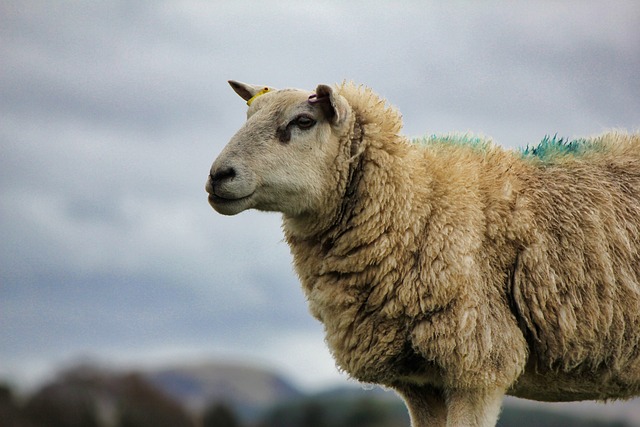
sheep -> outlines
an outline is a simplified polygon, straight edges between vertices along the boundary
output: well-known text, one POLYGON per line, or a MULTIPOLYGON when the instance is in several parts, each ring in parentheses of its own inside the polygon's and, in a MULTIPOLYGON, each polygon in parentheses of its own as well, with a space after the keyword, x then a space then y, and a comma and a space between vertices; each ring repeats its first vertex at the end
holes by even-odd
POLYGON ((294 89, 281 90, 231 81, 230 86, 248 103, 247 120, 212 164, 206 186, 209 204, 219 213, 232 216, 247 209, 282 212, 284 234, 312 314, 324 324, 327 343, 338 367, 355 379, 393 389, 405 400, 413 426, 495 426, 505 394, 542 401, 603 400, 640 395, 640 134, 613 132, 574 142, 549 137, 538 145, 519 150, 506 150, 486 139, 461 134, 411 140, 401 134, 401 115, 370 89, 347 82, 334 87, 319 84, 314 92, 294 89))

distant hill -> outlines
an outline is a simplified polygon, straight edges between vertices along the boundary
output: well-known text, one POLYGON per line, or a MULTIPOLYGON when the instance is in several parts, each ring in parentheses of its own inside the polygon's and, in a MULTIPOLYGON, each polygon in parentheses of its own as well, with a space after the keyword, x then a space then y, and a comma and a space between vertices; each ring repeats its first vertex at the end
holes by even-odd
POLYGON ((266 369, 253 366, 220 362, 208 362, 200 364, 188 364, 163 369, 147 373, 146 376, 150 382, 181 403, 190 410, 197 413, 202 412, 206 406, 215 402, 224 402, 235 408, 242 417, 247 420, 253 420, 260 415, 268 408, 280 402, 292 400, 304 396, 301 392, 283 377, 266 369))

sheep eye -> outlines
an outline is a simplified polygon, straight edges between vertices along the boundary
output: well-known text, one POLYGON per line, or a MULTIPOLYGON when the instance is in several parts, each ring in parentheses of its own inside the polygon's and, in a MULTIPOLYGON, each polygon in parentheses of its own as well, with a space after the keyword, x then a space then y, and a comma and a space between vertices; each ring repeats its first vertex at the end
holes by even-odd
POLYGON ((315 125, 316 121, 312 118, 306 115, 301 115, 297 117, 293 121, 296 126, 297 126, 301 129, 308 129, 315 125))

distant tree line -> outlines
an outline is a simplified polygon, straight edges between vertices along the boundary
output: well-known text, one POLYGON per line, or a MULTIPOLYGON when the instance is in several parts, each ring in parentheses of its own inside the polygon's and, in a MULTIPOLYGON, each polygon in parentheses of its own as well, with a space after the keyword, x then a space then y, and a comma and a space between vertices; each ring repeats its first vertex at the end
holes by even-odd
POLYGON ((58 380, 44 386, 23 402, 18 401, 8 386, 0 386, 0 424, 4 427, 183 427, 195 427, 194 419, 179 404, 156 389, 139 374, 131 374, 111 376, 92 369, 80 368, 64 373, 58 380))
POLYGON ((7 384, 0 384, 0 427, 245 427, 231 407, 223 402, 214 402, 201 414, 190 414, 177 402, 159 390, 141 375, 137 374, 113 375, 94 368, 80 367, 64 373, 55 381, 44 386, 26 399, 18 399, 7 384))
MULTIPOLYGON (((212 402, 201 414, 192 414, 177 402, 156 388, 141 375, 135 374, 115 375, 92 368, 80 367, 64 373, 55 381, 44 386, 27 398, 17 398, 8 385, 0 385, 0 426, 5 427, 395 427, 410 426, 407 411, 400 402, 374 397, 339 397, 315 396, 282 403, 269 409, 256 421, 250 422, 241 418, 232 405, 222 402, 212 402)), ((615 423, 531 410, 524 410, 507 407, 503 412, 498 427, 574 427, 631 427, 621 422, 615 423)))

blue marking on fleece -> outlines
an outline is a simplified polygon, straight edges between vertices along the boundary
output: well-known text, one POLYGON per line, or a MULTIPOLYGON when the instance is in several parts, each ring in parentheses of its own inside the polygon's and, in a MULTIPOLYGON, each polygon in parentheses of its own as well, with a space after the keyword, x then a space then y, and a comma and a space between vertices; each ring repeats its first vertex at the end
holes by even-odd
POLYGON ((450 134, 438 135, 434 134, 412 139, 413 143, 424 145, 437 144, 437 143, 444 144, 448 144, 468 146, 473 148, 482 149, 492 146, 491 140, 470 134, 462 134, 452 133, 450 134))
MULTIPOLYGON (((555 136, 546 136, 536 145, 528 145, 524 148, 517 149, 516 152, 525 159, 536 159, 543 162, 552 162, 560 157, 570 155, 575 156, 579 156, 587 152, 597 150, 599 139, 580 139, 570 140, 566 138, 555 136)), ((491 139, 480 137, 470 134, 464 134, 450 133, 452 134, 437 135, 435 134, 411 139, 412 143, 423 145, 446 144, 466 146, 478 150, 483 150, 493 147, 494 145, 491 139)))
POLYGON ((553 137, 545 136, 541 142, 535 146, 528 146, 520 151, 523 157, 536 157, 542 160, 549 160, 566 155, 578 155, 582 154, 589 149, 594 147, 593 141, 583 139, 571 140, 563 138, 558 138, 556 133, 553 137))

